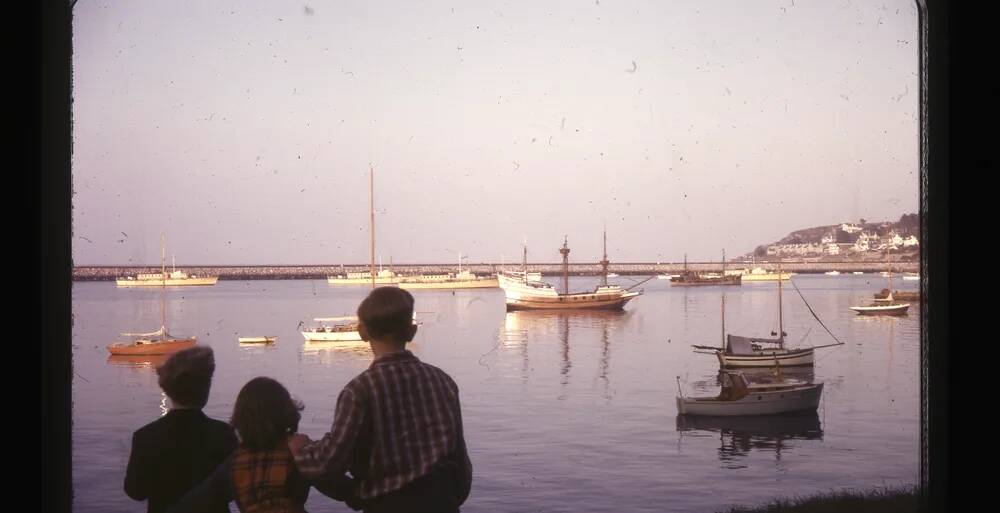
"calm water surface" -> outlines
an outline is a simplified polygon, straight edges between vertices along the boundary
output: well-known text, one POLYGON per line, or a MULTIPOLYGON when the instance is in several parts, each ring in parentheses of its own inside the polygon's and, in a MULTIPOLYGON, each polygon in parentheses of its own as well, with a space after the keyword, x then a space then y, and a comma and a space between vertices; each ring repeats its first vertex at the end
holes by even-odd
MULTIPOLYGON (((794 276, 795 283, 820 318, 846 345, 817 351, 815 370, 785 374, 826 384, 817 414, 784 419, 759 419, 705 422, 676 417, 677 376, 686 395, 718 393, 716 357, 694 353, 689 344, 715 345, 721 341, 720 295, 725 291, 727 332, 765 337, 778 328, 776 283, 747 283, 740 287, 671 288, 667 281, 654 279, 641 286, 645 292, 621 313, 567 313, 505 312, 502 290, 414 291, 422 325, 410 349, 420 358, 449 372, 461 389, 466 436, 474 469, 474 484, 463 512, 717 511, 736 504, 763 503, 776 496, 917 483, 919 458, 919 304, 911 306, 909 317, 859 317, 847 308, 870 300, 871 293, 886 286, 885 278, 869 274, 840 276, 794 276)), ((167 289, 166 311, 171 334, 192 335, 215 350, 217 369, 206 414, 227 420, 240 387, 261 374, 279 380, 306 404, 300 430, 317 439, 330 427, 338 390, 372 362, 367 345, 307 345, 296 330, 300 321, 352 313, 368 289, 330 287, 324 280, 220 282, 215 287, 167 289), (278 335, 278 343, 270 347, 240 347, 237 336, 278 335)), ((157 385, 152 361, 115 360, 104 347, 126 331, 153 331, 159 326, 159 290, 122 290, 107 282, 74 283, 73 479, 75 511, 145 511, 145 504, 131 501, 121 489, 133 431, 164 414, 165 399, 157 385)), ((812 317, 791 286, 784 287, 785 324, 789 345, 820 345, 835 342, 812 317)), ((313 491, 306 507, 315 513, 352 511, 313 491)), ((573 291, 594 287, 594 278, 570 278, 573 291)), ((897 289, 916 290, 918 282, 899 282, 897 289)), ((610 281, 627 285, 638 281, 624 276, 610 281)))

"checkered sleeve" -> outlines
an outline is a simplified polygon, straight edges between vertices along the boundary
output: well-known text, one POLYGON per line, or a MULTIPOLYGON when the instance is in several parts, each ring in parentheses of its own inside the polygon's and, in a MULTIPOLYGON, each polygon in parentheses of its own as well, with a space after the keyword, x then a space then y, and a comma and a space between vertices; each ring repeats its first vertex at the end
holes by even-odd
POLYGON ((365 414, 364 405, 355 391, 349 386, 343 390, 338 398, 332 429, 319 440, 304 446, 295 456, 295 461, 300 473, 308 479, 319 479, 325 477, 342 477, 349 467, 352 455, 365 414))

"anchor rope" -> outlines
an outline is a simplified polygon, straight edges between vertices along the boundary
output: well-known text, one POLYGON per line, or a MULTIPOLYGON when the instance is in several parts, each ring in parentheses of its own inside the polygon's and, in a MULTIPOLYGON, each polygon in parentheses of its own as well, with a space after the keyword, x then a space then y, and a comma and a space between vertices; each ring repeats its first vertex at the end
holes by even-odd
POLYGON ((817 321, 827 332, 835 340, 840 344, 844 344, 844 342, 840 341, 827 327, 820 319, 815 313, 798 288, 794 281, 790 279, 789 281, 793 286, 793 287, 799 295, 810 312, 817 321))

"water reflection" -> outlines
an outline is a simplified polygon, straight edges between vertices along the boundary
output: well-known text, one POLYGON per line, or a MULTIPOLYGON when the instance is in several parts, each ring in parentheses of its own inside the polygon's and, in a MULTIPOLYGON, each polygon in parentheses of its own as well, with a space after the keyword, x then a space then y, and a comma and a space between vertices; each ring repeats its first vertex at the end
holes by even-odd
POLYGON ((143 369, 154 370, 163 364, 170 355, 164 354, 162 355, 110 355, 107 360, 108 364, 136 369, 143 369))
POLYGON ((564 386, 568 384, 569 371, 572 365, 569 356, 569 318, 561 315, 559 319, 561 328, 560 331, 560 339, 562 347, 562 365, 560 373, 563 377, 561 383, 564 386))
POLYGON ((526 382, 530 366, 528 346, 530 340, 544 341, 556 338, 559 342, 560 368, 560 384, 564 386, 568 385, 573 365, 570 348, 571 333, 576 334, 599 332, 600 355, 599 378, 603 382, 604 394, 607 398, 610 383, 609 374, 611 351, 611 331, 622 327, 631 315, 632 311, 542 311, 521 310, 506 312, 503 326, 497 336, 500 347, 518 350, 522 361, 522 381, 526 382))
POLYGON ((348 361, 361 361, 370 362, 374 357, 369 344, 363 341, 304 341, 299 352, 299 360, 304 361, 318 363, 322 365, 331 365, 348 361))
POLYGON ((753 449, 766 452, 774 451, 775 462, 781 462, 782 451, 787 452, 797 446, 791 441, 802 440, 822 440, 823 436, 820 420, 816 411, 805 414, 735 417, 720 417, 677 415, 676 420, 676 428, 682 438, 685 434, 696 435, 700 432, 718 434, 719 440, 718 458, 725 468, 745 468, 743 461, 753 449))

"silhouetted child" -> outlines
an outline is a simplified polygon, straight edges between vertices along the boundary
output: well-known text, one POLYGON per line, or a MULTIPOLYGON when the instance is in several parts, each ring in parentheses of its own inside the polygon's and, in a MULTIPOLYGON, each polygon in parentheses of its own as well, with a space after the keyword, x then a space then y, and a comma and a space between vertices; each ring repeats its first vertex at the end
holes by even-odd
POLYGON ((397 512, 456 512, 469 495, 473 473, 464 438, 458 386, 445 372, 418 359, 404 347, 415 335, 417 328, 413 323, 414 299, 408 291, 394 287, 375 288, 357 309, 362 339, 368 341, 375 357, 369 368, 348 383, 339 395, 331 431, 314 443, 301 433, 290 437, 288 443, 299 469, 304 475, 320 479, 336 479, 349 470, 357 484, 356 498, 366 513, 397 512))
MULTIPOLYGON (((237 439, 233 428, 227 423, 207 417, 202 411, 207 402, 215 366, 213 350, 209 347, 198 346, 172 354, 157 370, 159 385, 170 400, 171 410, 164 416, 134 432, 123 490, 134 500, 148 500, 147 513, 161 513, 170 505, 212 473, 214 469, 237 448, 237 439)), ((227 504, 223 503, 207 504, 201 511, 211 513, 228 513, 227 504)))
MULTIPOLYGON (((298 471, 286 442, 287 437, 297 431, 303 405, 292 399, 286 388, 272 378, 258 377, 248 382, 240 391, 235 404, 231 422, 239 436, 240 445, 233 455, 222 463, 211 476, 168 509, 168 513, 200 512, 210 505, 235 501, 242 513, 302 513, 311 485, 298 471)), ((347 493, 336 491, 332 485, 317 488, 341 501, 347 493)))

